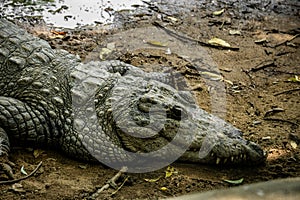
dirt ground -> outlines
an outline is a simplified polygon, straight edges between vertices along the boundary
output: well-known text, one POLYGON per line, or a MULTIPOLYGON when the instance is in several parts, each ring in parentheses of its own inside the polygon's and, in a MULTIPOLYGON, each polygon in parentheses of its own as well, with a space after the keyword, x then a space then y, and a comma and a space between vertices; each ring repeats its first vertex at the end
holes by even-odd
MULTIPOLYGON (((242 184, 253 183, 280 178, 300 176, 300 81, 297 77, 300 73, 300 25, 299 16, 275 15, 244 19, 230 16, 230 9, 225 11, 221 16, 213 16, 209 10, 201 9, 196 9, 187 14, 179 14, 168 18, 158 19, 156 15, 135 15, 133 19, 120 28, 115 29, 99 28, 95 30, 68 31, 66 35, 51 32, 38 26, 34 27, 25 26, 30 32, 46 40, 55 48, 61 48, 73 53, 79 54, 84 61, 89 60, 93 52, 99 53, 97 47, 113 34, 139 27, 149 27, 155 21, 167 29, 194 39, 206 42, 213 37, 221 38, 240 50, 224 49, 205 46, 201 43, 196 44, 202 46, 218 66, 226 91, 226 111, 224 118, 244 132, 246 138, 259 144, 269 153, 265 165, 257 166, 225 167, 176 162, 170 165, 177 171, 165 179, 166 168, 157 171, 141 174, 123 174, 117 184, 125 184, 114 194, 115 189, 110 188, 99 195, 97 199, 157 199, 195 192, 199 192, 236 186, 223 180, 239 180, 243 178, 242 184), (239 35, 230 35, 229 30, 240 30, 239 35), (159 179, 152 182, 146 179, 159 179)), ((118 172, 99 164, 89 164, 71 159, 57 152, 49 150, 38 150, 30 149, 15 149, 11 155, 11 159, 16 165, 14 169, 17 177, 25 176, 20 171, 22 165, 29 174, 41 160, 42 165, 35 175, 16 184, 0 185, 0 199, 81 199, 88 198, 118 172)), ((190 61, 177 54, 165 54, 161 48, 147 49, 137 48, 133 51, 118 55, 118 59, 146 69, 151 66, 158 66, 155 70, 175 69, 185 77, 193 91, 200 107, 211 112, 210 90, 199 70, 195 69, 190 61)), ((207 70, 204 65, 203 72, 207 70)), ((1 180, 6 179, 0 175, 1 180)))

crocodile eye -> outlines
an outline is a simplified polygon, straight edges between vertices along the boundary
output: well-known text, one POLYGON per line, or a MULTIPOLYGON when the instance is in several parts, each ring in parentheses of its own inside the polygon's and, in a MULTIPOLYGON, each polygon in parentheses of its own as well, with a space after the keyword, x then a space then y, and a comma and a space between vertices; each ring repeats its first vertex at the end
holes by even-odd
POLYGON ((177 120, 181 120, 186 118, 187 116, 186 112, 185 111, 185 110, 178 106, 173 106, 170 110, 169 117, 177 120))

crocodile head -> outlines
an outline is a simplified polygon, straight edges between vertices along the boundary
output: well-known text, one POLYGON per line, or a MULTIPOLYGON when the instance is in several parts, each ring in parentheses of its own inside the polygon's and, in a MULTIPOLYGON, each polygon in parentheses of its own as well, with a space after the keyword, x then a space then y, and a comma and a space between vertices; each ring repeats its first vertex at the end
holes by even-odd
POLYGON ((247 164, 260 163, 265 161, 266 156, 264 151, 256 143, 243 139, 241 131, 223 120, 205 111, 198 106, 189 92, 175 90, 173 87, 154 80, 146 80, 142 77, 132 77, 129 75, 123 78, 120 78, 114 88, 107 97, 103 107, 109 109, 110 114, 102 117, 107 117, 114 120, 113 128, 120 139, 122 147, 130 152, 140 153, 140 155, 146 156, 152 152, 152 159, 165 159, 171 162, 178 158, 183 161, 214 164, 241 164, 239 163, 247 164))

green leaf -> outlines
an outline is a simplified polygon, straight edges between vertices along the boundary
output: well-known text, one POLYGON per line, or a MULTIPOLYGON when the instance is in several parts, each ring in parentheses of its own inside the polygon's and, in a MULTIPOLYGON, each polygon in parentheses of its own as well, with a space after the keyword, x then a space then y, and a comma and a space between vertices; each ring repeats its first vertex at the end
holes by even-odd
POLYGON ((298 76, 296 74, 295 77, 287 79, 289 80, 287 81, 294 82, 300 82, 300 80, 298 76))
POLYGON ((174 174, 178 173, 174 167, 168 166, 167 170, 165 172, 165 178, 167 178, 173 175, 174 174))

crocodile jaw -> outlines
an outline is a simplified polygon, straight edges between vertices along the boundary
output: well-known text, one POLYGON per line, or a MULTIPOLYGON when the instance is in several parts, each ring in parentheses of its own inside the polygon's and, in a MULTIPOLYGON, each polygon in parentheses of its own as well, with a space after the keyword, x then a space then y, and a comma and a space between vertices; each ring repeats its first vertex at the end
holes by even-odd
POLYGON ((205 111, 199 108, 200 109, 194 109, 190 111, 191 115, 189 120, 196 124, 193 130, 194 139, 188 150, 181 156, 180 160, 185 161, 189 161, 201 163, 214 164, 224 164, 228 165, 233 164, 240 164, 251 165, 255 164, 262 163, 266 160, 267 154, 259 145, 253 142, 247 140, 243 138, 243 133, 238 129, 229 123, 220 118, 205 111))
POLYGON ((201 149, 203 148, 197 149, 189 149, 181 156, 179 160, 182 161, 201 163, 209 164, 224 165, 233 165, 237 164, 250 165, 263 163, 266 159, 267 153, 262 150, 260 146, 253 142, 245 140, 242 137, 238 140, 233 140, 228 143, 230 144, 218 144, 213 147, 208 151, 201 149), (235 144, 237 144, 238 148, 234 148, 235 144))

